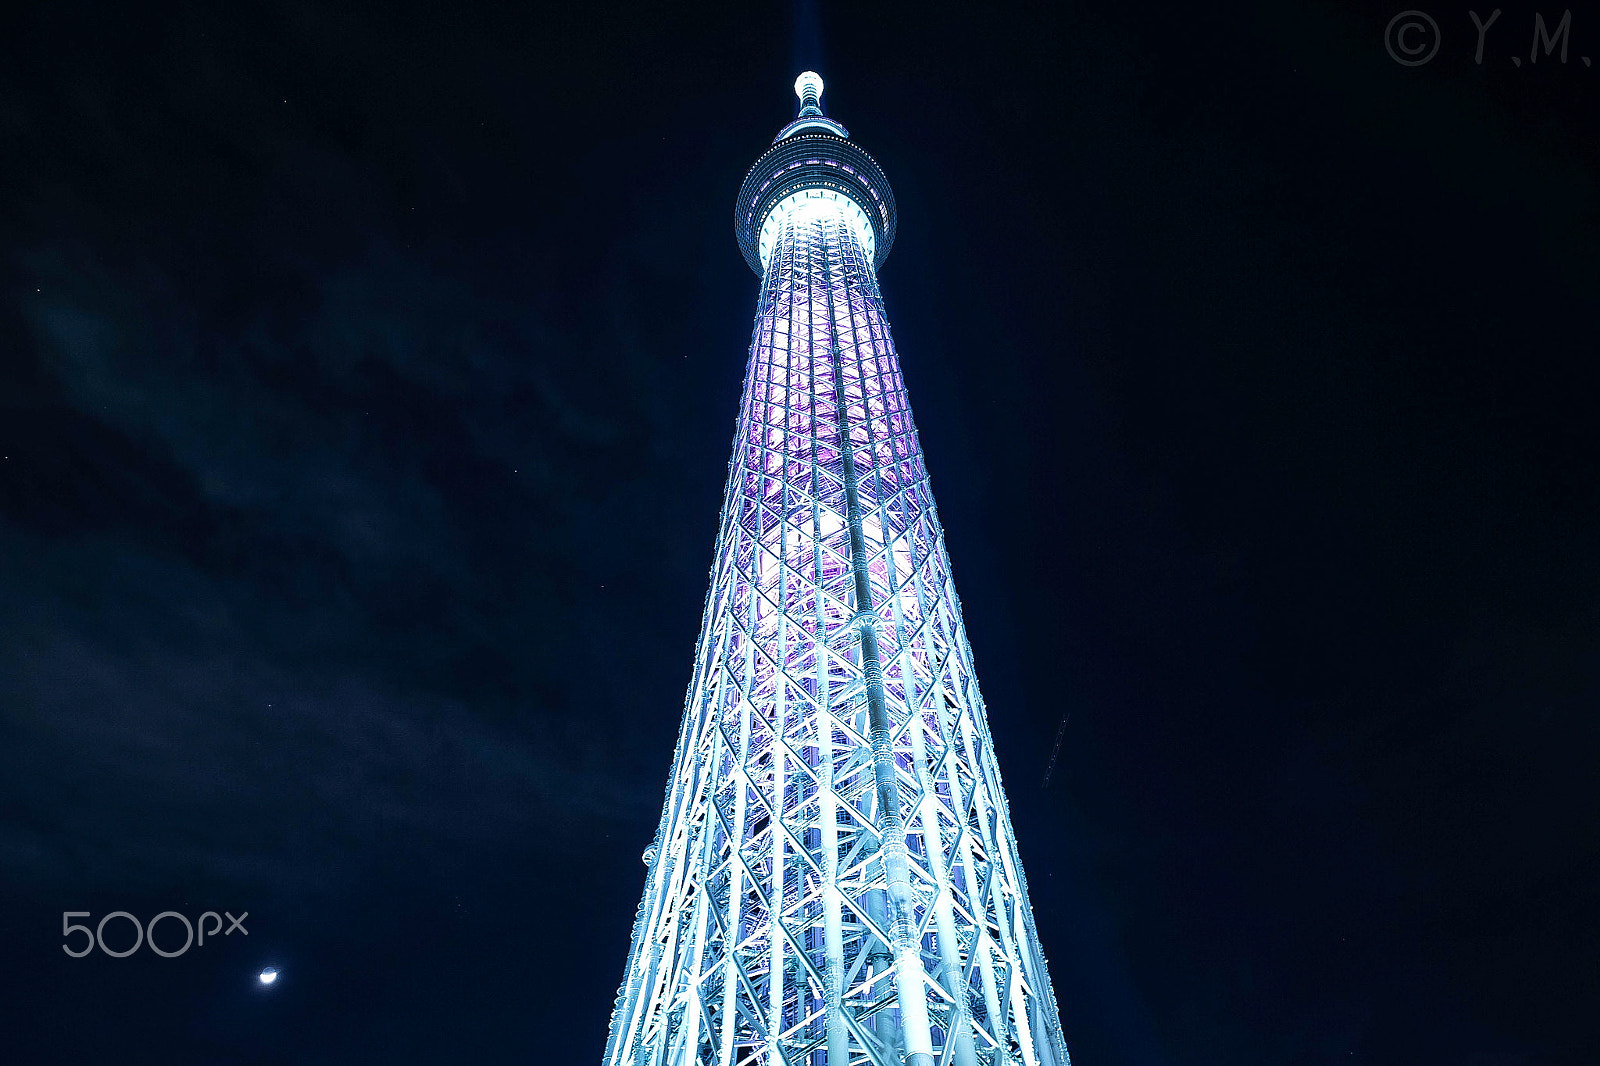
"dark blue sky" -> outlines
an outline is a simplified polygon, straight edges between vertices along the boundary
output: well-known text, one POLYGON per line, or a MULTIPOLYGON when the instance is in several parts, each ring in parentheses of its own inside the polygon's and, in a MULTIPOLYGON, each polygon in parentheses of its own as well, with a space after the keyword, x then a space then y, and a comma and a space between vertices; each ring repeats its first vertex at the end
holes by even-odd
POLYGON ((732 238, 732 196, 747 167, 792 112, 795 65, 820 66, 828 108, 885 167, 900 203, 900 235, 881 276, 947 537, 1069 1043, 1079 1066, 1302 1063, 1539 1066, 1600 1060, 1596 701, 1600 687, 1594 392, 1600 282, 1597 101, 1600 9, 1573 10, 1568 57, 1530 53, 1536 7, 1504 9, 1477 64, 1468 9, 1433 9, 1441 45, 1432 63, 1404 68, 1383 47, 1397 5, 759 6, 332 5, 27 5, 0 23, 0 990, 9 1061, 215 1063, 596 1062, 602 1049, 688 679, 757 287, 732 238), (249 910, 248 930, 173 958, 63 955, 61 912, 249 910), (1043 787, 1051 746, 1070 712, 1059 762, 1043 787), (251 982, 270 963, 284 975, 268 994, 251 982))

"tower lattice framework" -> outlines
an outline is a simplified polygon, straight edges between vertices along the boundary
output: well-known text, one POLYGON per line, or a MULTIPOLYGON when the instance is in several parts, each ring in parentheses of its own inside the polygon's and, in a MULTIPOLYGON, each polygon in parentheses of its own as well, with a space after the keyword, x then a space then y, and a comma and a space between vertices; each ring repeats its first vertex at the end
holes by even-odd
POLYGON ((808 72, 796 83, 803 107, 745 179, 734 218, 742 246, 762 285, 707 602, 661 823, 646 856, 649 870, 605 1055, 606 1066, 1069 1065, 940 528, 875 272, 895 234, 893 194, 878 167, 820 107, 821 80, 808 72))

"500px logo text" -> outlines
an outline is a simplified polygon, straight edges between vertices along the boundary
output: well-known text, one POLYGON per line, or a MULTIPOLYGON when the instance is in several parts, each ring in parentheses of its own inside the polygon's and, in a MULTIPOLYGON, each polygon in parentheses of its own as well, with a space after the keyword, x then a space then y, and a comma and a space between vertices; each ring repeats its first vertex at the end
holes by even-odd
MULTIPOLYGON (((182 955, 195 945, 204 946, 207 935, 214 939, 220 931, 225 937, 236 931, 248 936, 248 932, 243 923, 249 912, 243 912, 236 918, 229 912, 206 911, 200 915, 197 923, 191 923, 188 917, 176 911, 163 911, 142 925, 132 913, 118 910, 105 914, 92 930, 87 925, 71 922, 76 917, 90 918, 91 912, 63 912, 63 938, 68 939, 80 931, 86 938, 80 950, 75 950, 68 942, 61 945, 67 955, 76 958, 87 956, 98 946, 103 953, 114 958, 122 958, 134 954, 144 943, 159 956, 170 958, 182 955), (121 919, 132 926, 133 936, 132 946, 119 951, 107 946, 105 935, 107 924, 114 919, 121 919), (170 951, 156 943, 156 929, 163 920, 168 920, 168 930, 175 923, 181 924, 184 931, 182 946, 170 951), (222 915, 226 915, 229 923, 224 933, 222 915), (205 925, 208 918, 214 921, 214 926, 208 930, 205 925)), ((169 944, 177 937, 175 930, 163 933, 169 944)), ((112 925, 113 932, 119 927, 112 925)))

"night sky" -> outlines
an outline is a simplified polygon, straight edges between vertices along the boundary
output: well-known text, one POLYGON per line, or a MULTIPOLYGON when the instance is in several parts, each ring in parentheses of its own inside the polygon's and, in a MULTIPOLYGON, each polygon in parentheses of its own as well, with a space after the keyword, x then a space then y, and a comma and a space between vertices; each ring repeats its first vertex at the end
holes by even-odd
POLYGON ((943 521, 1067 1037, 1077 1066, 1352 1064, 1535 1066, 1600 1062, 1600 489, 1594 412, 1600 327, 1600 8, 1573 8, 1568 58, 1531 52, 1537 7, 1506 7, 1477 62, 1469 7, 1432 8, 1441 47, 1431 63, 1402 67, 1385 49, 1385 26, 1405 5, 762 5, 304 3, 27 5, 0 15, 0 1018, 6 1063, 598 1063, 689 679, 758 286, 732 238, 732 199, 745 170, 793 112, 797 70, 823 73, 826 107, 883 166, 899 198, 900 235, 880 277, 943 521), (62 913, 249 911, 246 928, 174 958, 63 954, 62 913))

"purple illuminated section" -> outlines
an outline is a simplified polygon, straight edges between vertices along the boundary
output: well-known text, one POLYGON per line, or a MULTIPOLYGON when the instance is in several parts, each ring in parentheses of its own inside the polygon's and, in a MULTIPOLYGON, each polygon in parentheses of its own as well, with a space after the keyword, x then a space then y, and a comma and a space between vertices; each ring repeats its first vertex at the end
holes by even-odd
POLYGON ((817 199, 783 213, 767 258, 697 657, 660 828, 645 858, 650 868, 606 1055, 606 1064, 899 1064, 1069 1066, 918 439, 871 260, 854 221, 837 200, 817 199))
MULTIPOLYGON (((927 476, 874 272, 853 227, 830 205, 820 204, 789 219, 769 259, 756 321, 728 506, 736 511, 719 547, 753 587, 753 617, 758 629, 774 622, 783 605, 807 638, 833 640, 854 615, 839 412, 841 395, 854 459, 875 611, 888 625, 917 624, 944 597, 946 574, 927 476), (785 569, 792 579, 781 589, 776 581, 785 569), (821 572, 815 572, 813 551, 820 552, 821 572)), ((715 583, 730 595, 745 594, 743 581, 715 583)), ((900 679, 897 665, 885 667, 886 681, 900 679)))

